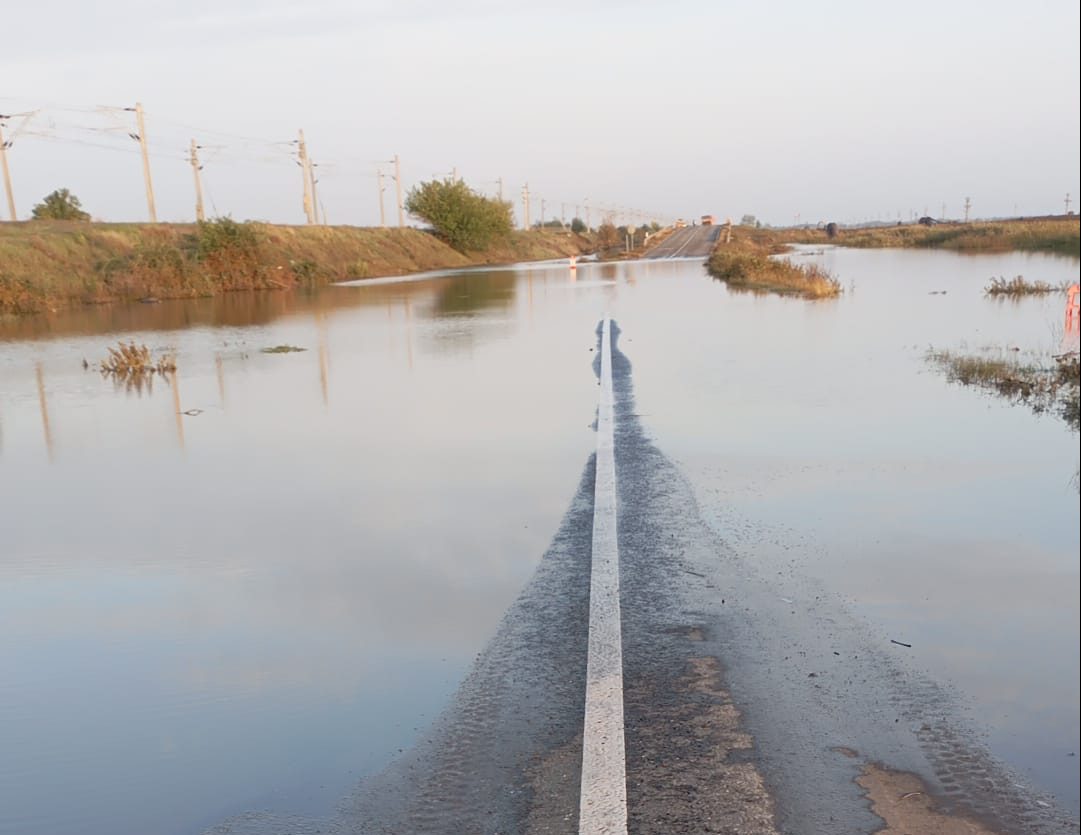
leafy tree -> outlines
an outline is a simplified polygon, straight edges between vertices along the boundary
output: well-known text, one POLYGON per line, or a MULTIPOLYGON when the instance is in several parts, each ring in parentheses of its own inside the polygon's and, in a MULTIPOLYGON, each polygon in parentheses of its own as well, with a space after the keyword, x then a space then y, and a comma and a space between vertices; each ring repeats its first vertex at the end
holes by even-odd
POLYGON ((620 240, 619 232, 613 224, 606 221, 599 226, 597 230, 597 241, 601 247, 611 247, 617 245, 620 240))
POLYGON ((756 217, 752 214, 744 214, 741 219, 740 224, 744 226, 750 226, 754 227, 758 226, 756 217))
POLYGON ((586 225, 582 219, 578 217, 574 217, 572 220, 570 225, 571 231, 577 234, 581 234, 588 230, 587 229, 586 225))
POLYGON ((431 225, 438 236, 459 251, 475 251, 487 249, 494 242, 509 235, 513 227, 510 203, 486 197, 470 188, 461 180, 446 179, 441 181, 435 180, 423 183, 411 190, 405 204, 408 211, 431 225))
POLYGON ((44 198, 42 202, 33 207, 32 214, 33 219, 66 220, 86 221, 90 219, 90 215, 82 209, 80 200, 66 188, 56 190, 44 198))

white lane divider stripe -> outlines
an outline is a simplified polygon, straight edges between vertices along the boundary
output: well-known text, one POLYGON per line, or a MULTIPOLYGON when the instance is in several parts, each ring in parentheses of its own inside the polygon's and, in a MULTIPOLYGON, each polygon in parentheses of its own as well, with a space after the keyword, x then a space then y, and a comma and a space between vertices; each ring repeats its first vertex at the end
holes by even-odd
POLYGON ((614 444, 614 399, 611 372, 611 320, 606 314, 602 326, 600 394, 598 413, 587 668, 579 826, 579 835, 627 835, 626 763, 624 729, 623 680, 614 444))

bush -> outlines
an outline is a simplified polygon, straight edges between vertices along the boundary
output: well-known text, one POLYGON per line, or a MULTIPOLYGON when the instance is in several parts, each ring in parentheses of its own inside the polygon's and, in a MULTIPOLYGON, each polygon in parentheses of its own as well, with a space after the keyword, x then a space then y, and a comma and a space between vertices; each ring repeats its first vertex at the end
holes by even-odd
POLYGON ((577 234, 581 234, 587 231, 586 225, 582 219, 578 217, 572 219, 570 226, 571 231, 577 234))
POLYGON ((468 187, 462 180, 449 180, 425 182, 410 191, 405 206, 411 214, 429 223, 440 238, 459 251, 475 251, 487 249, 494 242, 509 235, 513 227, 510 203, 486 197, 468 187))
POLYGON ((599 245, 604 248, 613 247, 620 243, 620 236, 619 232, 611 222, 606 221, 599 226, 597 230, 597 240, 599 245))
POLYGON ((80 200, 66 188, 56 190, 45 197, 42 202, 34 206, 32 210, 33 219, 86 221, 90 220, 90 215, 82 209, 80 200))

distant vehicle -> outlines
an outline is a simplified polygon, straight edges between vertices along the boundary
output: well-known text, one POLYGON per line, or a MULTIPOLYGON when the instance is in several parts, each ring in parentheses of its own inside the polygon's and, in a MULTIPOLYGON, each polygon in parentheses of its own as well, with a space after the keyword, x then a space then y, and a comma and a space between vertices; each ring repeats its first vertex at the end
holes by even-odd
POLYGON ((920 217, 918 221, 919 225, 930 226, 937 225, 939 221, 932 217, 928 216, 920 217))
POLYGON ((686 221, 681 218, 676 220, 674 224, 675 228, 683 228, 687 226, 686 221))
POLYGON ((701 218, 701 224, 704 226, 714 225, 716 222, 715 216, 711 215, 703 215, 701 218))

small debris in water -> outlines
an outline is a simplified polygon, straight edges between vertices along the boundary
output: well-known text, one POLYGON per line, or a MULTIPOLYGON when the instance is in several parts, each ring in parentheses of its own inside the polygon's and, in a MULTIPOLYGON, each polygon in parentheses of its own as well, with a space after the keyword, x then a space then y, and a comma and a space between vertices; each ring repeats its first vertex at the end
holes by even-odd
POLYGON ((262 353, 275 354, 297 352, 302 352, 307 350, 306 348, 290 345, 283 344, 275 346, 261 349, 262 353))
POLYGON ((898 641, 894 639, 891 639, 891 643, 907 648, 911 648, 912 646, 911 644, 898 641))

